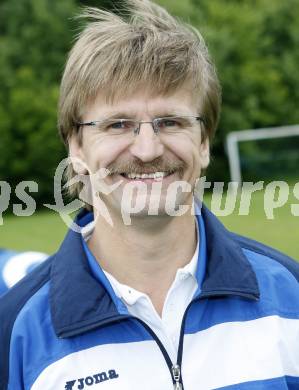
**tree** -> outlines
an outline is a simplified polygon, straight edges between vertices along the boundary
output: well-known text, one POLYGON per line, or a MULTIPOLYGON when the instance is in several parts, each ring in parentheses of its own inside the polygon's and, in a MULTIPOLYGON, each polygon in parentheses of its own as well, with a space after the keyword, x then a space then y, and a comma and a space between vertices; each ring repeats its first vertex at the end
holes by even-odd
POLYGON ((1 157, 0 164, 0 171, 1 179, 7 181, 13 186, 23 180, 35 180, 39 185, 39 192, 35 196, 38 202, 47 201, 51 198, 53 190, 53 175, 56 165, 65 153, 64 148, 57 134, 56 117, 59 84, 67 51, 70 48, 74 26, 70 18, 76 11, 76 3, 72 0, 57 1, 49 0, 10 0, 1 2, 0 9, 0 77, 1 81, 0 98, 0 135, 1 139, 0 148, 1 157))

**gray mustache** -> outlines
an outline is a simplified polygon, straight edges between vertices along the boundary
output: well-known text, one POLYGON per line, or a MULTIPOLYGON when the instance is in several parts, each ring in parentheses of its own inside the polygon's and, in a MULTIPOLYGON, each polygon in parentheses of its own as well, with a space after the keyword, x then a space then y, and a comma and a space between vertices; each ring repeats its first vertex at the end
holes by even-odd
POLYGON ((149 174, 157 172, 167 172, 172 173, 177 171, 182 172, 185 168, 186 164, 180 160, 171 161, 163 159, 158 159, 152 161, 148 163, 144 163, 138 160, 134 161, 122 162, 110 164, 107 168, 111 175, 114 174, 132 173, 139 174, 145 173, 149 174))

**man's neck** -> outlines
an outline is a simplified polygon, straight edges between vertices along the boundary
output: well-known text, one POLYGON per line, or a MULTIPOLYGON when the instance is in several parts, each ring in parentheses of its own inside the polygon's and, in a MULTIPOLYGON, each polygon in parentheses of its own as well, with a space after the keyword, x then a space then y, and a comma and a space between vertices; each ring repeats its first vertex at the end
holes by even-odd
POLYGON ((197 240, 195 218, 191 214, 179 217, 149 217, 132 220, 132 225, 128 226, 121 224, 112 228, 106 224, 98 221, 90 239, 88 245, 101 267, 112 275, 120 282, 149 295, 158 313, 161 314, 166 295, 174 279, 178 268, 184 267, 191 260, 196 248, 197 240))

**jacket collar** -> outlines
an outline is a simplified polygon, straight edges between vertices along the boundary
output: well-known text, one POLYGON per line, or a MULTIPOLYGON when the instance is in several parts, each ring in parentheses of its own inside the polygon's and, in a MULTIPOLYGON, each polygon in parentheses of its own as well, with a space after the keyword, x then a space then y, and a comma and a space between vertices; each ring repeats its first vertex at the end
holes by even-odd
POLYGON ((206 231, 207 243, 207 267, 204 281, 203 281, 201 297, 213 297, 227 295, 233 295, 240 296, 254 300, 258 300, 260 295, 256 275, 242 249, 238 242, 234 240, 233 236, 211 212, 203 205, 202 210, 206 231))
MULTIPOLYGON (((70 229, 65 238, 59 250, 53 258, 50 287, 50 302, 53 325, 57 335, 62 338, 77 335, 105 324, 128 317, 128 315, 120 314, 107 291, 93 276, 90 270, 83 246, 80 234, 70 229)), ((202 214, 206 230, 207 250, 207 267, 199 298, 234 295, 254 300, 259 299, 259 291, 256 276, 249 262, 245 256, 239 244, 234 240, 232 236, 209 210, 203 205, 202 214)), ((82 210, 75 219, 77 223, 88 211, 82 210)))

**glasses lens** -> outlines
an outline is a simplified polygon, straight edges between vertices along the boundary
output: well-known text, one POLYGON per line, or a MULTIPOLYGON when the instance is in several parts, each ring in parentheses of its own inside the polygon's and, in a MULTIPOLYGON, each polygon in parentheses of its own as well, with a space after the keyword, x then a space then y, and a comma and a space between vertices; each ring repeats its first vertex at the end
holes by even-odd
POLYGON ((138 125, 139 124, 132 120, 122 119, 111 119, 111 120, 103 122, 99 125, 99 130, 110 135, 117 135, 128 134, 134 132, 137 127, 138 129, 138 125))
POLYGON ((191 129, 193 128, 195 123, 192 117, 166 117, 164 118, 158 118, 156 123, 155 126, 159 132, 179 132, 187 129, 191 129))

